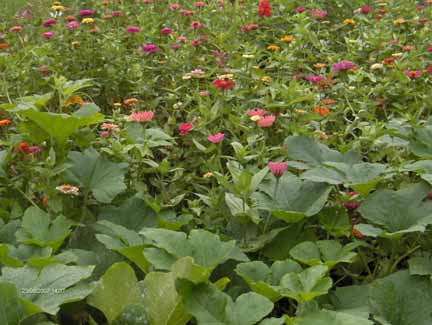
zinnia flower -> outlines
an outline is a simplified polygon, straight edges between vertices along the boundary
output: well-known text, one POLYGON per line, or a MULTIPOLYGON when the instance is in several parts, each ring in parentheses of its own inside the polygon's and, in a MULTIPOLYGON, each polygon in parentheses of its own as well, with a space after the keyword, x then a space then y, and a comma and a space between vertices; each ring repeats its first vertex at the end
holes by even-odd
POLYGON ((128 120, 129 121, 142 123, 151 121, 153 119, 154 113, 151 111, 142 111, 138 112, 133 112, 129 115, 128 120))
POLYGON ((165 27, 161 29, 160 33, 164 35, 169 35, 173 33, 173 30, 172 29, 168 27, 165 27))
POLYGON ((179 126, 178 130, 180 135, 185 135, 189 133, 192 129, 193 128, 193 124, 190 122, 186 122, 188 123, 183 123, 179 126))
POLYGON ((310 74, 305 77, 306 80, 312 83, 318 83, 324 78, 320 75, 312 75, 310 74))
POLYGON ((366 5, 362 6, 360 9, 360 13, 363 14, 369 14, 372 10, 370 6, 366 5))
POLYGON ((46 39, 50 39, 54 36, 54 32, 50 32, 52 31, 48 32, 44 32, 42 35, 42 37, 46 39))
POLYGON ((79 24, 77 21, 72 21, 68 23, 67 22, 66 28, 70 30, 76 29, 79 28, 80 25, 79 24))
POLYGON ((212 83, 218 90, 222 90, 225 91, 229 89, 233 89, 235 88, 235 84, 230 80, 220 79, 216 79, 218 80, 214 80, 212 83))
POLYGON ((268 166, 269 169, 274 176, 279 177, 281 176, 286 172, 288 165, 286 162, 273 162, 269 161, 267 166, 268 166))
POLYGON ((267 17, 271 16, 272 13, 270 3, 266 0, 261 0, 259 3, 258 8, 258 12, 259 16, 263 17, 267 17))
POLYGON ((342 71, 348 70, 356 68, 356 66, 352 61, 344 60, 337 63, 333 64, 332 63, 333 71, 331 72, 336 73, 342 71))
POLYGON ((18 25, 17 26, 13 26, 8 30, 11 32, 19 32, 23 30, 23 27, 18 25))
POLYGON ((140 32, 140 28, 136 26, 128 26, 126 29, 127 32, 130 33, 136 33, 140 32))
POLYGON ((55 187, 57 188, 55 189, 64 194, 78 196, 79 194, 79 188, 75 186, 69 184, 65 184, 63 185, 55 187))
POLYGON ((311 10, 311 16, 316 19, 319 20, 326 18, 328 14, 325 10, 324 10, 315 9, 311 10))
POLYGON ((147 53, 154 53, 158 52, 159 49, 157 45, 150 43, 152 44, 143 44, 142 46, 142 50, 147 53))
POLYGON ((298 13, 302 13, 307 10, 306 9, 305 7, 300 7, 302 6, 298 7, 294 10, 298 13))
POLYGON ((257 122, 258 127, 263 128, 267 128, 272 126, 276 119, 277 118, 273 115, 267 115, 269 116, 264 116, 260 118, 257 122))
POLYGON ((415 79, 419 78, 422 74, 422 71, 420 70, 406 70, 405 69, 404 74, 411 79, 415 79))
POLYGON ((198 29, 202 27, 202 23, 199 21, 193 21, 191 24, 191 28, 194 29, 198 29))
POLYGON ((210 135, 206 138, 211 142, 215 144, 216 144, 222 141, 224 137, 224 133, 216 133, 218 134, 210 135))
POLYGON ((89 9, 81 9, 79 13, 81 17, 87 16, 91 16, 93 15, 93 11, 89 9))
POLYGON ((56 24, 57 23, 56 19, 52 18, 50 19, 48 19, 44 21, 43 26, 47 28, 56 24))
POLYGON ((12 123, 12 121, 8 119, 2 119, 4 120, 0 120, 0 126, 4 126, 8 125, 12 123))
POLYGON ((322 116, 326 116, 330 114, 330 110, 326 107, 318 106, 314 108, 314 112, 322 116))

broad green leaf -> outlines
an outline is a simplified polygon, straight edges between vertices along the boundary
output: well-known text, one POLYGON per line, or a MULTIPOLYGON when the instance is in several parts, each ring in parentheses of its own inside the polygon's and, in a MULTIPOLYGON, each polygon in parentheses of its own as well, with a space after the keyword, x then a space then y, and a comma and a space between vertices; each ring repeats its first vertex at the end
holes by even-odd
POLYGON ((24 317, 24 310, 21 304, 20 304, 16 288, 13 284, 2 282, 0 282, 0 324, 5 325, 13 325, 18 324, 20 320, 24 317))
POLYGON ((335 310, 350 314, 368 318, 370 313, 370 307, 368 302, 369 298, 368 292, 370 287, 367 285, 363 285, 359 286, 353 285, 354 286, 337 287, 335 291, 332 291, 329 295, 330 301, 335 310))
POLYGON ((424 180, 430 184, 432 184, 432 160, 422 160, 411 164, 407 165, 403 168, 402 167, 402 171, 412 171, 417 173, 424 180))
POLYGON ((103 312, 109 322, 111 322, 117 318, 128 305, 139 302, 140 295, 137 285, 137 280, 134 271, 131 266, 124 262, 120 262, 111 266, 102 277, 99 281, 94 290, 87 300, 88 303, 103 312))
POLYGON ((0 244, 0 266, 2 265, 12 267, 21 267, 24 265, 23 264, 20 260, 13 257, 9 255, 9 246, 6 244, 0 244))
POLYGON ((272 179, 266 183, 260 186, 261 193, 257 193, 254 197, 256 199, 258 208, 271 211, 274 216, 288 222, 297 222, 305 217, 309 217, 318 213, 323 207, 326 202, 331 189, 328 185, 306 181, 305 183, 292 174, 286 173, 280 178, 280 180, 275 193, 276 182, 272 179))
MULTIPOLYGON (((212 270, 218 265, 228 260, 233 258, 245 260, 246 256, 237 256, 233 254, 236 250, 235 240, 224 242, 216 235, 204 230, 192 230, 187 238, 185 233, 163 229, 149 228, 145 228, 140 232, 145 238, 147 244, 163 250, 159 253, 163 256, 170 255, 179 258, 189 256, 193 258, 195 263, 207 269, 212 270)), ((151 262, 151 258, 147 255, 148 249, 144 249, 144 254, 151 262)), ((157 254, 157 251, 151 250, 153 256, 157 254)), ((158 268, 162 267, 159 264, 158 268)))
POLYGON ((147 312, 144 304, 132 304, 125 307, 122 312, 112 323, 112 325, 150 325, 150 323, 147 316, 147 312))
POLYGON ((343 246, 338 242, 334 240, 322 240, 313 242, 309 241, 302 242, 291 249, 290 254, 294 259, 310 266, 322 264, 332 267, 339 263, 351 263, 353 259, 357 254, 351 251, 357 246, 352 243, 343 246))
POLYGON ((400 271, 385 278, 379 279, 374 282, 370 285, 369 296, 370 304, 374 318, 378 319, 393 325, 405 325, 409 324, 422 325, 428 325, 432 324, 432 284, 429 278, 414 276, 410 276, 408 271, 400 271))
POLYGON ((342 208, 334 207, 329 207, 322 210, 318 216, 320 224, 322 225, 326 232, 335 237, 338 238, 338 237, 347 236, 350 234, 352 226, 346 209, 342 208))
POLYGON ((128 165, 127 163, 114 163, 103 157, 94 149, 90 148, 81 153, 82 152, 70 152, 68 156, 68 163, 72 166, 65 172, 65 176, 68 181, 82 188, 84 192, 91 191, 95 198, 102 203, 110 203, 115 197, 126 189, 126 185, 124 183, 124 178, 127 171, 128 165))
POLYGON ((203 283, 195 285, 187 280, 178 280, 176 285, 177 289, 181 296, 186 310, 193 315, 199 324, 242 325, 251 325, 255 324, 272 311, 273 307, 273 303, 266 298, 255 293, 247 293, 239 296, 235 302, 226 294, 219 290, 212 284, 207 284, 203 283))
POLYGON ((295 321, 294 325, 373 325, 374 323, 366 318, 361 317, 341 312, 338 312, 324 309, 301 317, 295 321))
POLYGON ((36 207, 29 207, 25 212, 23 218, 21 228, 17 231, 16 236, 18 241, 27 244, 37 245, 41 247, 52 247, 55 252, 61 245, 65 239, 70 234, 72 222, 70 222, 62 215, 51 221, 50 216, 44 211, 36 207))
POLYGON ((193 257, 183 257, 175 262, 172 266, 171 269, 176 278, 186 279, 194 283, 206 282, 209 279, 211 272, 203 267, 194 263, 193 257))
POLYGON ((27 266, 20 268, 12 268, 6 267, 2 269, 2 275, 0 278, 0 282, 8 282, 14 284, 17 288, 20 300, 24 307, 27 315, 43 312, 54 315, 58 312, 62 304, 81 300, 88 296, 93 290, 93 286, 79 282, 90 277, 95 266, 67 266, 59 264, 54 264, 46 267, 41 270, 27 266))
POLYGON ((191 317, 185 310, 181 299, 176 290, 175 281, 175 276, 173 273, 151 272, 145 278, 142 284, 145 290, 144 301, 148 314, 148 318, 152 325, 180 325, 185 324, 189 321, 191 317))
POLYGON ((431 142, 432 136, 432 126, 427 126, 422 128, 418 128, 414 133, 414 139, 410 143, 410 148, 413 153, 417 156, 426 159, 432 159, 432 146, 431 142))
POLYGON ((318 296, 325 295, 332 286, 332 278, 325 276, 328 271, 328 267, 321 265, 320 265, 307 268, 299 273, 290 273, 283 276, 280 283, 282 288, 281 291, 282 295, 293 299, 300 303, 305 303, 318 296))
POLYGON ((98 123, 103 121, 104 115, 98 112, 100 110, 95 104, 85 104, 77 111, 71 115, 45 112, 40 112, 33 109, 21 110, 17 113, 31 120, 57 141, 58 144, 63 145, 69 137, 71 135, 77 131, 81 127, 82 127, 98 123))
POLYGON ((432 260, 431 255, 427 254, 424 256, 418 256, 410 258, 408 262, 409 266, 409 270, 411 275, 427 275, 432 276, 432 260))
POLYGON ((424 200, 430 190, 429 186, 423 183, 418 183, 407 186, 397 191, 385 190, 379 190, 371 195, 363 202, 358 210, 363 217, 370 222, 382 226, 389 234, 418 231, 423 232, 428 224, 432 224, 432 202, 428 200, 424 200))

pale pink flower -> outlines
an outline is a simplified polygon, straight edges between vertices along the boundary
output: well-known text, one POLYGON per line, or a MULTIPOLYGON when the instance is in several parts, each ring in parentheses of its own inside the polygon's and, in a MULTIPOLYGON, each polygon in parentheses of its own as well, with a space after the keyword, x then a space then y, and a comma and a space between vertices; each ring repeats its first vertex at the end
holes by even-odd
POLYGON ((174 4, 170 4, 169 7, 171 10, 178 10, 180 7, 180 5, 176 3, 172 3, 174 4))
POLYGON ((266 111, 264 109, 260 108, 255 108, 247 111, 247 115, 250 117, 256 116, 263 117, 266 113, 266 111))
POLYGON ((264 116, 260 118, 257 122, 258 127, 263 128, 271 127, 275 121, 276 119, 277 118, 273 115, 267 115, 269 116, 264 116))
POLYGON ((140 122, 138 123, 148 122, 152 120, 154 115, 155 114, 151 111, 142 111, 138 112, 133 112, 129 115, 128 120, 134 122, 140 122))
POLYGON ((286 162, 270 162, 272 161, 268 162, 268 167, 272 174, 276 176, 276 177, 280 177, 281 176, 286 172, 288 165, 286 162))
POLYGON ((77 196, 79 195, 79 188, 75 186, 68 184, 63 184, 65 185, 57 186, 56 189, 57 190, 62 193, 65 194, 77 196))

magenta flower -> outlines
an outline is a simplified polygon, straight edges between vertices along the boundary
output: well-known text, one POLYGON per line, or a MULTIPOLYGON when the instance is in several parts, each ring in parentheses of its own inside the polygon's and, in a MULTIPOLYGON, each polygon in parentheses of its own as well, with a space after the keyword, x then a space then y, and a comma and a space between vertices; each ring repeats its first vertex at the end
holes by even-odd
POLYGON ((38 154, 42 151, 41 150, 40 146, 30 146, 29 148, 28 146, 27 153, 32 154, 38 154))
POLYGON ((42 35, 42 37, 46 39, 50 39, 54 37, 54 32, 50 32, 52 31, 48 32, 44 32, 42 35))
POLYGON ((267 166, 268 166, 269 169, 274 176, 279 177, 281 176, 286 172, 288 165, 286 162, 273 162, 269 161, 267 166))
POLYGON ((201 1, 195 2, 195 7, 204 7, 205 3, 201 1))
POLYGON ((362 14, 369 14, 372 10, 372 8, 370 7, 371 6, 365 5, 361 7, 360 12, 362 14))
POLYGON ((160 32, 161 34, 165 35, 169 35, 173 33, 173 30, 172 29, 168 27, 165 27, 161 29, 160 32))
POLYGON ((171 46, 170 44, 170 48, 175 51, 181 48, 181 46, 177 44, 172 44, 171 46))
POLYGON ((147 53, 154 53, 158 52, 159 49, 157 45, 151 43, 149 44, 143 44, 142 46, 142 50, 147 53))
POLYGON ((312 83, 318 83, 324 78, 320 75, 314 75, 310 74, 305 77, 306 80, 312 83))
POLYGON ((52 26, 56 24, 57 23, 56 19, 52 18, 50 19, 48 19, 44 21, 43 26, 47 28, 52 26))
POLYGON ((191 43, 192 46, 196 47, 202 45, 202 41, 198 40, 193 40, 191 43))
POLYGON ((112 16, 115 17, 120 17, 124 14, 122 12, 117 10, 118 11, 112 11, 112 16))
POLYGON ((301 13, 307 10, 306 9, 305 7, 298 7, 294 10, 298 13, 301 13))
POLYGON ((206 138, 211 142, 215 144, 219 143, 220 142, 224 139, 224 133, 216 133, 218 134, 210 135, 206 138))
POLYGON ((172 3, 174 4, 170 4, 169 7, 171 10, 176 10, 180 9, 180 5, 176 3, 172 3))
POLYGON ((186 122, 181 124, 178 129, 180 135, 185 135, 189 133, 192 129, 193 128, 193 124, 190 122, 186 122))
POLYGON ((136 33, 140 32, 140 28, 137 26, 128 26, 126 29, 127 32, 130 33, 136 33))
POLYGON ((332 65, 333 69, 332 72, 335 73, 342 71, 344 71, 356 68, 356 66, 352 61, 344 60, 337 63, 333 64, 332 65))
POLYGON ((197 29, 201 28, 202 27, 202 23, 199 21, 193 21, 191 24, 191 28, 196 30, 197 29))
POLYGON ((93 11, 90 9, 81 9, 79 13, 81 17, 87 16, 91 16, 93 15, 93 11))

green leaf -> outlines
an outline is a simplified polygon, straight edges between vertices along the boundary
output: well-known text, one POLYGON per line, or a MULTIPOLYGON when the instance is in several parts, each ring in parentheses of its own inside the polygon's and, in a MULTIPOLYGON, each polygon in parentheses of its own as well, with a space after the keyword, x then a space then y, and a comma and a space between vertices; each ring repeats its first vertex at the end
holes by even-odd
POLYGON ((124 183, 124 178, 127 171, 128 165, 127 163, 114 163, 104 158, 93 148, 89 148, 82 153, 80 152, 70 152, 68 156, 68 161, 71 166, 65 173, 66 179, 77 186, 84 188, 84 191, 91 191, 96 199, 102 203, 109 203, 119 194, 126 190, 126 186, 124 183))
POLYGON ((145 278, 143 282, 143 286, 145 290, 144 303, 147 309, 149 321, 154 325, 180 325, 185 324, 190 320, 191 316, 185 311, 180 297, 177 293, 175 283, 175 275, 172 273, 150 272, 145 278))
POLYGON ((27 315, 43 312, 54 315, 58 312, 62 304, 81 300, 88 296, 94 288, 90 285, 79 282, 90 277, 95 266, 67 266, 59 264, 54 264, 46 267, 39 271, 38 269, 26 266, 22 268, 12 268, 6 267, 2 269, 2 275, 0 278, 0 282, 8 282, 14 284, 17 288, 20 299, 24 306, 27 315))
POLYGON ((6 244, 0 244, 0 265, 3 264, 4 266, 15 267, 21 267, 24 265, 23 264, 20 260, 13 257, 9 255, 9 246, 6 244))
POLYGON ((331 302, 335 310, 362 317, 368 318, 370 314, 369 299, 369 285, 363 285, 359 286, 353 285, 354 286, 337 287, 335 291, 331 292, 329 296, 331 302))
POLYGON ((356 244, 351 243, 343 246, 338 242, 334 240, 323 240, 319 241, 306 241, 299 244, 292 248, 290 252, 291 256, 302 263, 312 266, 322 264, 332 267, 339 263, 351 263, 357 254, 351 251, 356 247, 356 244))
POLYGON ((42 210, 36 207, 29 207, 24 214, 21 227, 16 234, 17 241, 27 244, 37 245, 41 247, 52 247, 54 252, 58 249, 66 238, 70 234, 72 222, 69 222, 62 214, 52 221, 51 221, 50 216, 42 210))
POLYGON ((303 316, 296 320, 295 324, 302 325, 373 325, 374 323, 366 318, 361 317, 341 312, 337 312, 329 310, 322 310, 303 316))
POLYGON ((0 282, 0 324, 5 325, 13 325, 18 324, 20 320, 24 317, 24 310, 21 304, 20 304, 16 288, 13 284, 8 283, 0 282))
POLYGON ((289 273, 282 277, 281 282, 281 291, 282 295, 293 299, 300 303, 305 303, 318 296, 325 295, 332 286, 332 282, 331 278, 325 276, 328 271, 328 267, 321 265, 308 268, 299 273, 289 273))
MULTIPOLYGON (((232 258, 244 260, 245 256, 236 256, 233 254, 236 250, 235 241, 222 242, 218 236, 207 231, 203 230, 192 230, 187 238, 185 233, 163 229, 149 228, 145 228, 140 232, 146 239, 150 245, 163 250, 160 254, 164 255, 168 254, 177 258, 189 256, 193 258, 195 263, 209 270, 213 270, 218 265, 232 258)), ((144 255, 148 258, 147 251, 147 247, 144 251, 144 255)), ((157 253, 153 249, 152 254, 157 253)))
POLYGON ((126 306, 122 312, 116 319, 111 325, 150 325, 147 315, 146 307, 142 304, 132 304, 127 306, 126 306))
POLYGON ((88 297, 87 302, 98 309, 103 312, 109 322, 111 322, 119 316, 125 308, 127 306, 139 302, 139 298, 140 296, 137 285, 137 280, 133 269, 126 262, 120 262, 111 266, 101 278, 98 283, 92 294, 88 297))
POLYGON ((181 295, 185 308, 189 313, 193 315, 199 324, 241 325, 251 325, 255 324, 273 310, 273 303, 266 298, 255 293, 248 293, 239 296, 235 302, 226 294, 219 290, 212 284, 206 284, 204 283, 195 285, 187 280, 178 280, 176 286, 178 291, 181 295))
POLYGON ((408 262, 409 266, 409 270, 411 275, 432 275, 432 258, 429 253, 425 256, 418 256, 410 258, 408 262))
POLYGON ((44 112, 40 112, 33 109, 21 110, 17 113, 31 120, 57 141, 58 144, 63 145, 69 137, 71 135, 76 132, 79 128, 102 122, 104 118, 103 114, 99 113, 99 108, 94 104, 85 104, 77 111, 73 115, 44 112))
POLYGON ((428 224, 432 224, 432 202, 428 200, 424 200, 429 191, 430 187, 422 182, 417 184, 413 184, 403 188, 398 191, 384 190, 380 190, 374 193, 363 202, 358 210, 365 219, 375 224, 382 226, 385 230, 391 234, 418 231, 423 232, 428 224))
POLYGON ((422 325, 428 325, 432 324, 432 316, 431 312, 432 306, 432 284, 429 278, 410 276, 408 271, 400 271, 382 279, 377 280, 371 284, 369 292, 370 305, 375 318, 386 322, 392 325, 405 325, 409 324, 422 325))
POLYGON ((326 202, 331 189, 328 185, 306 181, 302 181, 294 175, 286 173, 280 178, 276 193, 274 191, 276 184, 274 180, 261 184, 260 189, 263 192, 253 195, 257 202, 257 208, 271 211, 274 216, 288 222, 297 222, 305 217, 309 217, 318 213, 323 207, 326 202))

